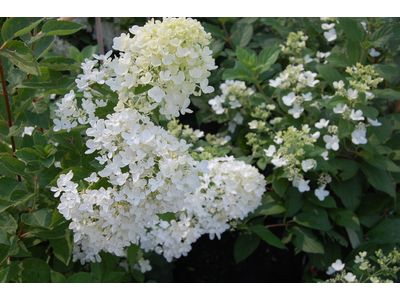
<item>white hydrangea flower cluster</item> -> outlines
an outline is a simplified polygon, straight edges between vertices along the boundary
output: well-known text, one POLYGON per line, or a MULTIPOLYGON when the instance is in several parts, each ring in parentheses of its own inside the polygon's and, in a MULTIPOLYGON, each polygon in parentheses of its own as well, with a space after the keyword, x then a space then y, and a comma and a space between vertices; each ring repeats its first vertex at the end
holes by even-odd
POLYGON ((304 102, 308 102, 313 100, 312 94, 313 93, 309 92, 305 94, 297 95, 293 92, 292 92, 287 95, 282 97, 282 99, 283 103, 287 106, 292 107, 292 108, 288 110, 288 113, 292 115, 296 119, 300 118, 301 115, 304 110, 303 104, 304 102))
POLYGON ((61 119, 54 118, 53 121, 55 125, 53 129, 55 131, 66 130, 68 132, 79 124, 87 124, 91 121, 96 121, 99 119, 95 115, 95 110, 99 107, 103 107, 107 105, 107 102, 100 99, 93 99, 93 95, 88 91, 84 91, 84 98, 82 99, 81 108, 78 107, 75 92, 72 90, 61 99, 61 103, 57 102, 58 109, 55 111, 55 115, 61 119))
POLYGON ((300 31, 296 32, 290 32, 286 41, 285 44, 278 45, 280 46, 283 53, 295 53, 299 54, 302 50, 306 48, 306 41, 308 40, 308 36, 303 33, 305 32, 300 31))
POLYGON ((207 33, 198 21, 188 18, 164 18, 162 22, 151 20, 143 27, 133 26, 130 30, 134 37, 130 38, 129 34, 124 33, 114 39, 113 49, 120 51, 120 57, 111 58, 112 50, 104 55, 93 55, 96 60, 86 60, 80 65, 84 73, 78 75, 76 81, 78 91, 85 91, 81 107, 79 109, 73 90, 62 99, 62 103, 58 103, 59 108, 56 112, 55 125, 55 131, 63 129, 69 130, 79 124, 87 124, 92 120, 97 120, 94 114, 97 107, 105 106, 106 102, 99 99, 92 101, 94 92, 91 85, 96 84, 106 84, 112 91, 117 93, 119 101, 115 108, 116 111, 133 106, 143 113, 147 114, 160 107, 159 112, 169 119, 191 111, 188 107, 190 103, 190 95, 201 95, 201 93, 212 93, 215 89, 207 84, 210 71, 217 68, 208 46, 212 35, 207 33), (102 65, 95 67, 100 60, 102 65))
POLYGON ((71 181, 73 174, 61 175, 57 182, 58 187, 51 188, 57 198, 62 193, 60 198, 61 202, 58 208, 61 214, 68 220, 72 220, 70 227, 74 232, 74 240, 76 244, 74 252, 74 261, 79 259, 82 263, 101 259, 98 254, 102 250, 122 257, 124 248, 132 243, 138 244, 141 237, 146 235, 147 229, 160 222, 158 215, 169 212, 175 213, 182 210, 186 196, 194 193, 196 188, 200 186, 199 172, 208 172, 206 160, 200 163, 194 160, 187 152, 189 145, 183 140, 179 141, 162 128, 153 124, 148 117, 140 114, 134 109, 129 108, 108 116, 106 120, 91 121, 91 127, 87 131, 88 136, 94 138, 87 141, 87 154, 98 151, 99 155, 96 159, 106 168, 84 179, 91 184, 99 180, 98 176, 105 178, 113 187, 77 191, 78 185, 71 181))
POLYGON ((219 86, 222 92, 222 95, 218 95, 212 99, 207 102, 211 105, 212 110, 218 115, 227 114, 229 110, 233 110, 238 109, 238 110, 234 118, 228 122, 229 130, 232 134, 235 130, 237 125, 241 125, 243 122, 243 117, 240 112, 240 108, 247 107, 249 102, 249 98, 254 92, 254 88, 247 88, 245 82, 237 80, 227 80, 219 86))
POLYGON ((135 36, 131 39, 128 33, 114 39, 113 49, 121 51, 120 57, 104 63, 104 67, 112 72, 106 83, 113 91, 117 91, 121 102, 133 98, 135 94, 133 88, 148 84, 153 87, 148 91, 146 99, 138 107, 139 111, 148 112, 158 106, 160 107, 160 113, 164 115, 169 119, 191 111, 188 107, 190 103, 189 95, 193 94, 210 93, 215 89, 207 84, 210 71, 216 68, 214 60, 211 55, 212 51, 206 46, 210 44, 211 34, 207 33, 198 21, 188 18, 164 18, 162 22, 151 20, 143 27, 133 26, 129 31, 135 36))
POLYGON ((191 249, 191 244, 197 240, 202 234, 209 234, 210 239, 220 238, 222 233, 230 228, 229 222, 233 220, 242 219, 260 205, 262 196, 265 191, 266 182, 263 175, 260 174, 256 168, 241 161, 237 161, 232 157, 224 157, 211 159, 208 166, 210 172, 200 176, 201 186, 197 189, 195 194, 190 194, 185 200, 185 213, 181 213, 176 221, 174 219, 169 223, 165 221, 153 226, 151 231, 148 232, 146 238, 142 238, 141 243, 145 250, 155 249, 157 253, 162 253, 167 260, 171 261, 173 257, 178 258, 182 255, 186 255, 191 249))
POLYGON ((380 126, 381 124, 377 119, 373 120, 367 117, 368 124, 359 121, 364 121, 363 111, 359 109, 355 110, 356 103, 361 103, 359 93, 365 93, 366 101, 371 100, 375 97, 373 93, 367 91, 371 89, 376 88, 379 83, 383 81, 383 78, 379 77, 379 74, 375 72, 373 66, 370 65, 366 66, 357 63, 357 65, 345 70, 355 79, 349 82, 353 88, 346 89, 343 80, 333 82, 333 85, 336 90, 335 95, 338 95, 347 98, 347 103, 339 103, 333 109, 334 113, 340 114, 343 119, 351 121, 358 121, 355 130, 352 133, 352 142, 357 145, 362 144, 366 144, 368 141, 366 137, 367 127, 371 125, 374 126, 380 126))
POLYGON ((268 157, 272 157, 271 163, 278 168, 283 167, 288 176, 288 180, 292 181, 292 185, 297 188, 302 193, 310 190, 309 184, 310 180, 304 180, 304 173, 317 167, 317 161, 311 158, 305 159, 306 154, 304 150, 304 145, 312 145, 316 142, 320 135, 319 130, 312 134, 310 133, 310 129, 308 125, 303 125, 300 131, 293 126, 290 126, 285 132, 279 131, 276 135, 274 141, 277 145, 280 145, 278 149, 274 144, 270 145, 268 149, 264 149, 265 155, 268 157))
POLYGON ((315 79, 317 74, 310 71, 304 71, 304 67, 302 63, 296 66, 289 64, 283 72, 280 73, 276 79, 269 79, 269 85, 276 88, 285 89, 289 89, 296 93, 298 93, 303 89, 307 87, 314 87, 320 81, 315 79))

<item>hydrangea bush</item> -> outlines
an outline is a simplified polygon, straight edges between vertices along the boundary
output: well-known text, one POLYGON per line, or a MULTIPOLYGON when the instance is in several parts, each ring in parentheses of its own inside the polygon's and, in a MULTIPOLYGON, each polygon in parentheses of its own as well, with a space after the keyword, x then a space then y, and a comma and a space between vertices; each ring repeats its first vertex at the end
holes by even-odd
POLYGON ((346 273, 343 269, 356 255, 370 281, 397 281, 396 270, 385 267, 389 261, 398 260, 399 226, 396 185, 400 179, 398 133, 400 129, 400 59, 398 18, 217 18, 202 19, 180 18, 149 19, 143 26, 133 24, 111 42, 113 50, 101 55, 98 47, 89 45, 81 51, 71 46, 69 58, 50 51, 58 36, 67 36, 81 30, 82 24, 51 18, 3 18, 0 45, 1 100, 0 147, 0 282, 126 282, 163 281, 162 273, 178 258, 189 255, 193 244, 203 235, 221 239, 224 232, 236 230, 240 232, 232 252, 237 263, 247 259, 262 241, 274 247, 308 255, 303 279, 309 282, 319 281, 336 271, 343 271, 329 282, 365 282, 357 271, 346 273), (380 279, 363 254, 378 250, 377 257, 386 277, 380 279))

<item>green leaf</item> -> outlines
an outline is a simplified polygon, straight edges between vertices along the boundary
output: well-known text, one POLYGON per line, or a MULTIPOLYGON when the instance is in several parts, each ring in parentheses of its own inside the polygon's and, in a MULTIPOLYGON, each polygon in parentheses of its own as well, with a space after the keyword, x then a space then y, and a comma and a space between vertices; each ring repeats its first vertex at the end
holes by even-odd
POLYGON ((385 79, 390 83, 391 83, 395 82, 399 75, 400 71, 400 66, 393 62, 384 62, 386 63, 378 64, 374 64, 374 70, 379 73, 379 75, 385 79))
POLYGON ((338 18, 338 19, 340 26, 343 30, 349 40, 360 43, 365 41, 366 32, 360 22, 348 17, 340 17, 342 18, 338 18))
POLYGON ((328 215, 325 209, 312 209, 311 211, 303 212, 299 214, 296 215, 293 220, 297 223, 301 225, 316 229, 327 231, 331 229, 332 227, 329 221, 328 215))
POLYGON ((319 200, 315 195, 313 195, 309 196, 308 199, 310 202, 316 205, 327 208, 336 208, 337 206, 335 201, 333 197, 329 196, 325 197, 326 198, 322 201, 319 200))
POLYGON ((36 227, 41 227, 48 228, 51 224, 52 222, 53 210, 52 210, 48 208, 44 208, 33 213, 26 213, 21 215, 21 220, 28 225, 36 227))
POLYGON ((54 255, 62 262, 66 265, 68 265, 72 257, 73 243, 73 236, 74 235, 70 234, 68 235, 58 239, 52 239, 50 240, 50 244, 53 248, 54 255))
POLYGON ((15 154, 17 157, 27 162, 38 161, 40 160, 41 156, 41 155, 38 151, 31 148, 23 148, 16 151, 15 154))
POLYGON ((23 43, 19 41, 11 41, 6 44, 4 48, 0 51, 0 55, 1 55, 7 58, 20 69, 27 73, 35 75, 40 75, 40 70, 39 65, 37 62, 31 49, 30 49, 23 43))
POLYGON ((135 95, 138 95, 146 92, 152 88, 153 88, 153 86, 149 84, 145 85, 139 85, 136 87, 135 87, 133 91, 135 95))
POLYGON ((370 240, 377 241, 382 244, 389 243, 399 243, 400 241, 400 230, 399 232, 400 224, 400 219, 384 219, 377 225, 373 228, 366 234, 370 239, 370 240))
POLYGON ((283 196, 288 188, 289 186, 289 180, 288 182, 287 178, 281 178, 279 179, 274 179, 273 183, 273 187, 274 189, 280 197, 284 197, 283 196))
POLYGON ((41 58, 44 55, 51 49, 56 39, 56 37, 54 36, 44 36, 35 42, 33 52, 36 58, 37 59, 41 58))
POLYGON ((300 193, 298 189, 292 186, 290 186, 285 197, 285 204, 286 212, 285 216, 287 217, 291 217, 295 215, 301 208, 303 205, 303 193, 300 193))
POLYGON ((245 259, 255 251, 258 246, 260 241, 260 237, 257 235, 253 233, 249 232, 242 232, 238 237, 235 243, 234 248, 234 254, 235 260, 237 264, 245 259))
POLYGON ((249 227, 250 230, 255 233, 264 240, 264 241, 273 246, 282 249, 287 249, 280 239, 275 236, 271 231, 264 226, 262 225, 254 225, 249 227))
POLYGON ((9 213, 5 212, 4 212, 0 214, 0 227, 8 233, 14 236, 18 226, 18 225, 16 221, 9 213))
POLYGON ((223 31, 218 27, 214 25, 208 23, 204 23, 203 26, 206 32, 212 33, 211 34, 214 38, 217 37, 224 39, 225 39, 225 35, 223 31))
POLYGON ((338 82, 341 80, 342 80, 346 83, 347 82, 345 78, 334 68, 328 65, 324 64, 318 64, 316 67, 318 72, 331 87, 332 88, 334 89, 333 82, 338 82))
POLYGON ((4 264, 3 263, 9 256, 10 247, 9 245, 1 244, 0 244, 0 264, 4 264))
POLYGON ((361 168, 369 183, 375 188, 388 194, 394 198, 396 198, 396 192, 395 185, 387 172, 383 170, 377 168, 373 166, 367 164, 363 164, 361 168))
POLYGON ((295 235, 295 239, 293 241, 294 246, 303 251, 309 253, 318 253, 323 254, 324 252, 324 248, 321 242, 313 235, 311 231, 305 228, 303 228, 295 226, 295 227, 291 228, 291 233, 292 231, 295 235))
POLYGON ((389 88, 384 88, 386 89, 380 89, 372 90, 372 92, 375 96, 376 98, 392 100, 400 100, 400 92, 394 90, 389 88))
POLYGON ((0 271, 0 283, 6 283, 7 281, 7 276, 9 272, 10 268, 10 266, 9 266, 1 270, 0 271))
POLYGON ((361 201, 362 193, 362 180, 360 176, 355 176, 348 180, 344 180, 340 181, 336 179, 333 179, 330 186, 333 191, 341 200, 345 207, 353 211, 358 207, 361 201))
POLYGON ((0 227, 0 244, 9 245, 9 241, 8 240, 7 235, 3 228, 0 227))
POLYGON ((34 18, 18 17, 11 17, 5 22, 4 23, 2 27, 2 36, 4 41, 7 41, 14 38, 25 34, 28 33, 40 23, 42 22, 44 18, 40 18, 36 17, 34 18))
POLYGON ((49 21, 44 24, 41 31, 47 35, 60 35, 58 36, 65 35, 69 35, 74 33, 80 30, 83 26, 83 25, 69 21, 49 21))
POLYGON ((48 130, 50 128, 49 123, 50 117, 50 113, 49 109, 48 104, 43 101, 39 101, 32 103, 25 111, 25 115, 28 120, 34 125, 48 130))
POLYGON ((250 42, 253 35, 253 26, 249 24, 243 23, 242 23, 237 26, 237 30, 234 30, 230 33, 232 33, 232 41, 235 46, 246 47, 249 43, 250 42))
POLYGON ((329 215, 334 222, 339 225, 345 227, 350 228, 354 230, 360 230, 360 225, 359 220, 356 214, 353 212, 347 209, 331 209, 333 210, 329 210, 329 215))
POLYGON ((268 70, 275 63, 278 58, 281 51, 281 48, 278 46, 272 46, 265 48, 259 53, 258 58, 258 63, 257 70, 258 70, 260 74, 268 70))
POLYGON ((136 261, 136 258, 138 251, 141 248, 138 245, 132 244, 127 248, 127 256, 129 264, 131 268, 132 271, 133 269, 133 267, 136 261))
POLYGON ((102 282, 107 283, 118 283, 126 273, 124 272, 107 272, 104 277, 102 281, 102 282))
POLYGON ((331 230, 326 232, 331 238, 335 240, 341 245, 345 247, 349 246, 348 245, 348 243, 346 239, 341 235, 335 231, 333 230, 331 230))
POLYGON ((372 34, 371 38, 370 40, 373 45, 377 47, 384 47, 389 41, 398 40, 400 37, 400 24, 385 24, 372 34))
POLYGON ((391 172, 400 172, 400 168, 391 160, 385 156, 381 155, 373 155, 375 156, 371 159, 364 159, 366 162, 375 167, 379 169, 391 172))
POLYGON ((215 58, 217 58, 221 53, 224 49, 224 47, 226 43, 225 41, 221 39, 216 39, 218 40, 213 40, 210 45, 210 49, 212 52, 212 56, 215 58))
POLYGON ((30 233, 31 231, 31 235, 36 236, 43 239, 57 239, 62 238, 68 235, 70 235, 71 231, 71 230, 68 229, 69 223, 68 221, 68 223, 64 223, 52 229, 48 229, 39 227, 35 227, 31 228, 30 233))
POLYGON ((16 158, 8 156, 3 156, 1 157, 0 158, 0 164, 4 167, 6 168, 13 173, 21 175, 25 175, 25 164, 21 161, 20 161, 16 158))
POLYGON ((22 265, 23 269, 21 273, 23 282, 28 283, 45 283, 50 282, 51 274, 50 275, 51 268, 46 262, 40 259, 36 258, 28 258, 22 261, 22 265))
POLYGON ((25 202, 33 198, 34 196, 34 194, 26 191, 24 190, 13 190, 13 191, 10 196, 10 200, 14 206, 23 202, 25 202))
POLYGON ((65 71, 73 69, 78 68, 80 67, 78 63, 75 59, 62 57, 51 57, 45 59, 40 62, 41 67, 45 67, 54 70, 61 71, 65 71))
POLYGON ((142 273, 141 272, 141 271, 136 269, 132 269, 132 271, 131 272, 135 280, 139 282, 139 283, 143 283, 145 278, 144 274, 142 273))
POLYGON ((365 251, 368 253, 374 253, 377 247, 377 242, 375 241, 367 241, 362 243, 361 243, 352 250, 346 257, 344 261, 346 263, 350 263, 350 261, 354 261, 355 256, 360 254, 358 253, 361 252, 365 251))
POLYGON ((1 177, 0 180, 0 199, 10 200, 9 199, 11 194, 13 190, 18 189, 22 190, 26 190, 26 188, 24 184, 20 182, 16 179, 15 178, 1 177))
POLYGON ((253 51, 248 49, 244 49, 239 46, 236 49, 236 51, 237 57, 241 64, 246 67, 246 68, 251 69, 255 67, 256 59, 256 55, 253 51))
POLYGON ((387 118, 383 118, 381 117, 377 120, 383 125, 379 126, 373 126, 368 128, 367 133, 367 138, 372 145, 375 146, 379 145, 386 141, 391 135, 392 133, 392 129, 390 120, 387 118))
MULTIPOLYGON (((20 240, 17 244, 16 242, 16 246, 13 251, 10 251, 9 256, 21 258, 22 257, 31 257, 31 255, 23 242, 20 240)), ((12 237, 17 239, 19 239, 16 237, 12 237)))
POLYGON ((286 208, 279 204, 274 202, 269 202, 271 203, 264 204, 258 207, 254 212, 254 214, 255 216, 260 215, 268 216, 269 215, 279 214, 286 211, 286 208))
POLYGON ((92 279, 93 275, 92 273, 83 272, 79 272, 74 274, 68 278, 67 283, 90 283, 92 279))
POLYGON ((234 68, 236 69, 227 69, 224 71, 222 79, 227 80, 237 79, 246 80, 250 82, 252 82, 254 81, 253 76, 254 75, 244 69, 234 68))
MULTIPOLYGON (((360 43, 358 42, 354 42, 348 39, 346 42, 346 45, 347 55, 349 59, 349 62, 354 65, 359 62, 361 61, 363 50, 360 43)), ((365 61, 368 55, 366 54, 368 53, 364 53, 363 60, 361 63, 364 64, 365 61)))
POLYGON ((58 272, 56 272, 52 270, 51 271, 51 282, 54 283, 67 283, 67 280, 65 279, 64 275, 58 272))
POLYGON ((351 122, 342 118, 341 118, 339 122, 338 129, 338 135, 339 139, 343 139, 345 137, 349 136, 355 129, 355 125, 351 122))

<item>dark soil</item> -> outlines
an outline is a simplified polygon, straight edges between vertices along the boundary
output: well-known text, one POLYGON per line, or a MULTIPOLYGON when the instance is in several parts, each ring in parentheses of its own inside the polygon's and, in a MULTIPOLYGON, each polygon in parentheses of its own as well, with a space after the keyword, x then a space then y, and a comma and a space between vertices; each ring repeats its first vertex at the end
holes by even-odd
POLYGON ((273 247, 262 241, 260 243, 257 249, 246 259, 238 264, 236 264, 233 253, 234 246, 238 233, 236 232, 227 232, 222 235, 221 240, 216 239, 210 240, 208 235, 202 236, 196 243, 192 244, 192 248, 187 257, 182 257, 174 262, 175 267, 173 271, 174 282, 183 283, 291 283, 299 283, 303 281, 302 279, 304 267, 304 252, 294 256, 293 247, 288 250, 284 250, 273 247))

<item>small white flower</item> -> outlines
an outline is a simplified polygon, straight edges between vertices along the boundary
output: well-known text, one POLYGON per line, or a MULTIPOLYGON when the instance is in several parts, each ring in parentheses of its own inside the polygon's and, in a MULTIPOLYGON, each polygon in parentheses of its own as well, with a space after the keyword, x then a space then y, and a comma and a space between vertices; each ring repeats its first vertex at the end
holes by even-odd
POLYGON ((264 149, 264 150, 266 154, 266 156, 271 157, 272 157, 275 152, 276 152, 276 148, 275 145, 270 145, 268 149, 264 149))
POLYGON ((315 123, 315 127, 319 128, 320 129, 327 127, 330 121, 322 118, 319 122, 315 123))
POLYGON ((324 35, 328 42, 330 42, 336 40, 337 38, 336 30, 333 28, 328 31, 324 32, 324 35))
POLYGON ((369 52, 369 55, 373 57, 377 57, 381 54, 380 52, 375 50, 375 48, 371 48, 369 52))
POLYGON ((330 266, 329 265, 328 270, 326 273, 327 275, 331 275, 337 271, 334 269, 330 266))
POLYGON ((358 92, 357 90, 349 89, 347 95, 348 93, 348 98, 351 99, 357 99, 358 97, 358 92))
POLYGON ((305 102, 306 101, 311 101, 312 99, 312 94, 313 93, 309 92, 306 94, 302 94, 302 96, 305 102))
POLYGON ((368 262, 367 261, 363 261, 359 267, 360 270, 366 270, 368 267, 368 262))
POLYGON ((355 274, 354 276, 350 271, 349 274, 348 272, 344 278, 346 281, 350 282, 354 282, 356 278, 355 274))
POLYGON ((352 139, 352 142, 357 145, 360 144, 365 144, 369 141, 366 138, 366 130, 361 128, 362 129, 357 129, 353 131, 351 135, 352 139))
POLYGON ((292 182, 292 184, 293 186, 298 188, 299 192, 303 193, 303 192, 311 190, 308 184, 311 181, 309 180, 300 179, 297 177, 296 176, 292 182))
POLYGON ((352 109, 350 116, 351 119, 357 121, 361 121, 365 119, 362 115, 364 113, 360 110, 354 111, 356 110, 352 109))
POLYGON ((36 127, 24 127, 24 132, 22 134, 22 138, 24 135, 28 135, 31 136, 33 131, 35 128, 36 127))
POLYGON ((96 176, 98 175, 94 172, 89 176, 91 177, 85 178, 84 179, 85 181, 90 182, 96 182, 100 179, 96 176))
POLYGON ((296 119, 300 118, 301 113, 304 111, 304 108, 299 105, 300 104, 294 103, 293 106, 293 108, 289 109, 288 113, 292 115, 296 119))
POLYGON ((248 123, 250 129, 257 129, 258 123, 258 121, 256 120, 254 120, 248 123))
POLYGON ((338 83, 337 81, 333 82, 333 85, 335 89, 340 89, 344 88, 345 84, 344 84, 343 80, 340 80, 338 83))
POLYGON ((343 113, 347 108, 347 104, 343 105, 344 104, 340 103, 338 104, 337 105, 337 106, 333 108, 333 110, 336 114, 343 113))
POLYGON ((329 160, 328 156, 329 154, 329 152, 327 151, 323 151, 325 152, 321 153, 320 157, 321 155, 323 157, 325 161, 329 160))
POLYGON ((340 259, 337 259, 336 262, 332 263, 332 265, 331 265, 333 269, 337 270, 335 271, 340 271, 344 269, 345 265, 340 259))
POLYGON ((330 193, 329 191, 325 190, 325 186, 323 186, 315 190, 315 196, 321 201, 323 201, 330 193))
POLYGON ((335 27, 335 23, 327 24, 328 23, 323 23, 321 26, 323 30, 329 30, 335 27))
POLYGON ((277 167, 279 167, 287 165, 287 160, 285 158, 281 158, 280 155, 276 155, 276 157, 275 155, 271 161, 271 163, 275 165, 277 167))
POLYGON ((271 79, 269 81, 270 86, 275 87, 275 88, 279 86, 282 82, 282 79, 279 77, 278 76, 275 80, 271 79))
POLYGON ((315 60, 311 58, 310 55, 309 56, 308 54, 304 56, 304 61, 305 63, 309 63, 314 61, 315 60))
POLYGON ((313 159, 306 159, 308 160, 303 160, 301 164, 302 166, 303 171, 306 172, 311 169, 315 168, 317 164, 315 160, 313 159))
POLYGON ((354 262, 357 264, 362 263, 364 260, 364 258, 358 255, 356 255, 354 262))
POLYGON ((335 151, 337 151, 339 148, 339 140, 338 136, 334 135, 330 136, 331 135, 324 135, 324 137, 323 138, 326 143, 326 148, 327 150, 332 149, 335 151))
POLYGON ((293 102, 296 100, 296 96, 294 92, 292 92, 287 95, 283 97, 282 96, 282 100, 286 106, 292 106, 293 102))
POLYGON ((373 120, 369 118, 367 118, 367 121, 373 126, 380 126, 382 125, 377 119, 373 120))
POLYGON ((381 281, 376 277, 372 277, 370 278, 371 282, 372 283, 378 283, 381 281))

